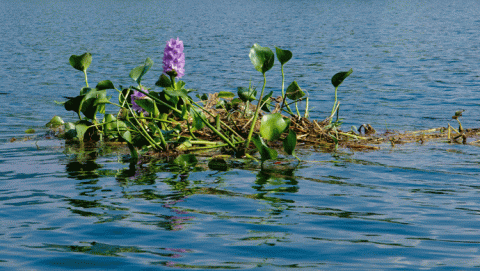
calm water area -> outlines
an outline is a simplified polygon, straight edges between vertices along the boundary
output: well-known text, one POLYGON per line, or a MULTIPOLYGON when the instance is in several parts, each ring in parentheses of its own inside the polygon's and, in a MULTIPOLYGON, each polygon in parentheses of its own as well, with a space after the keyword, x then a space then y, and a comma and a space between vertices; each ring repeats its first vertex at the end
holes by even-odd
MULTIPOLYGON (((156 63, 141 83, 152 88, 162 71, 163 50, 168 39, 179 37, 185 44, 186 63, 184 81, 199 92, 233 91, 251 82, 260 89, 263 77, 253 67, 247 54, 254 43, 272 48, 276 46, 293 52, 293 59, 285 65, 286 83, 295 80, 310 96, 311 118, 322 120, 330 113, 335 95, 330 79, 335 73, 353 68, 353 73, 339 88, 340 116, 344 118, 343 129, 368 123, 381 132, 388 130, 405 131, 458 125, 451 117, 458 110, 464 110, 462 124, 468 128, 480 128, 480 1, 394 1, 259 0, 192 1, 119 0, 66 1, 0 0, 0 75, 2 87, 0 93, 0 270, 190 270, 227 270, 472 270, 480 267, 480 150, 479 146, 431 142, 391 146, 384 143, 379 151, 357 152, 344 148, 332 153, 316 149, 299 150, 300 164, 293 170, 261 170, 257 164, 233 164, 227 171, 209 170, 207 158, 199 157, 196 165, 184 168, 163 160, 142 158, 139 163, 129 163, 128 152, 112 151, 108 145, 82 152, 58 139, 47 139, 45 125, 55 114, 74 122, 77 117, 54 102, 77 95, 84 84, 83 74, 73 69, 68 62, 70 55, 91 52, 94 60, 88 70, 90 84, 107 79, 117 85, 133 85, 128 72, 149 57, 156 63), (24 133, 30 127, 37 131, 32 136, 24 133)), ((280 66, 277 62, 273 69, 267 72, 267 90, 280 96, 281 82, 280 66)))

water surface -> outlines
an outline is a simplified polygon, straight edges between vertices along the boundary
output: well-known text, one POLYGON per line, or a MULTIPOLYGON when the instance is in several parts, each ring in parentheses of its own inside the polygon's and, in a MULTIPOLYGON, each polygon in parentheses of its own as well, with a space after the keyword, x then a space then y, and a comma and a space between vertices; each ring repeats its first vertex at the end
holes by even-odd
MULTIPOLYGON (((49 1, 25 1, 0 4, 1 23, 0 74, 4 84, 0 94, 0 266, 4 268, 43 270, 70 269, 230 269, 295 270, 474 269, 480 267, 479 184, 480 149, 475 146, 433 142, 392 146, 383 144, 378 152, 356 152, 341 150, 331 154, 320 149, 300 150, 301 164, 292 171, 262 171, 257 164, 232 166, 228 171, 210 170, 206 158, 186 169, 167 161, 144 158, 137 164, 131 164, 125 151, 112 152, 107 146, 82 152, 59 141, 46 138, 44 124, 55 114, 74 121, 76 117, 53 102, 67 96, 75 96, 84 83, 82 74, 69 66, 68 59, 72 54, 93 53, 93 62, 88 71, 90 84, 109 78, 116 85, 130 85, 129 71, 149 57, 156 63, 143 82, 152 87, 161 72, 162 53, 167 39, 179 37, 185 42, 187 87, 209 93, 222 90, 235 91, 238 86, 246 86, 250 80, 259 87, 262 79, 249 62, 248 51, 253 43, 292 50, 294 57, 285 67, 288 83, 295 80, 310 94, 311 117, 324 119, 331 110, 333 99, 332 74, 352 68, 355 72, 338 88, 345 128, 370 122, 378 131, 423 129, 457 124, 450 118, 456 110, 465 110, 462 122, 465 127, 479 127, 479 7, 477 1, 464 1, 460 4, 447 1, 208 1, 49 1), (27 128, 37 129, 34 140, 22 140, 27 128)), ((267 88, 279 95, 281 86, 279 63, 267 75, 267 88)))

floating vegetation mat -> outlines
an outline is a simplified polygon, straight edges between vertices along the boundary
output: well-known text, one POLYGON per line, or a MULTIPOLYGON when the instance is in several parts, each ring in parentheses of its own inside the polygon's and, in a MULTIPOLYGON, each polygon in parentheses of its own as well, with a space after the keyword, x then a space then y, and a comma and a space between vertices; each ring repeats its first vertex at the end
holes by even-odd
POLYGON ((334 100, 331 113, 323 121, 311 120, 309 114, 309 98, 296 81, 291 82, 285 89, 284 65, 293 57, 292 52, 275 47, 275 53, 269 48, 255 44, 250 48, 249 56, 254 68, 263 75, 263 84, 260 91, 250 82, 248 87, 238 87, 237 93, 225 91, 211 94, 200 94, 194 89, 188 89, 185 82, 179 80, 185 73, 185 59, 183 42, 179 38, 168 40, 164 51, 163 72, 152 89, 142 85, 142 79, 153 65, 153 61, 148 57, 143 64, 132 69, 128 76, 137 84, 129 87, 116 86, 109 80, 99 81, 95 87, 89 87, 87 71, 92 61, 92 54, 71 55, 69 62, 74 69, 82 71, 85 79, 85 87, 81 88, 78 97, 65 97, 66 101, 57 103, 63 105, 67 111, 74 111, 78 116, 77 122, 65 122, 57 115, 46 125, 51 128, 55 136, 63 138, 68 142, 80 143, 127 144, 133 161, 139 158, 138 152, 151 155, 169 157, 184 153, 200 152, 228 154, 232 157, 251 157, 258 151, 262 162, 269 160, 275 160, 280 149, 288 156, 298 158, 295 153, 296 148, 320 147, 332 151, 340 147, 355 150, 375 150, 380 148, 379 144, 390 142, 392 146, 409 142, 423 142, 431 140, 441 140, 466 144, 478 144, 479 129, 463 129, 459 119, 463 111, 457 111, 453 117, 459 124, 459 128, 447 127, 413 132, 397 133, 388 131, 379 135, 371 125, 365 124, 347 131, 341 129, 342 119, 339 115, 340 102, 337 98, 338 88, 353 71, 352 69, 336 73, 330 78, 334 89, 334 100), (273 91, 265 94, 266 74, 273 66, 276 58, 281 64, 282 81, 281 96, 273 97, 273 91), (118 99, 113 99, 112 92, 118 94, 118 99), (298 105, 302 104, 302 114, 298 105))

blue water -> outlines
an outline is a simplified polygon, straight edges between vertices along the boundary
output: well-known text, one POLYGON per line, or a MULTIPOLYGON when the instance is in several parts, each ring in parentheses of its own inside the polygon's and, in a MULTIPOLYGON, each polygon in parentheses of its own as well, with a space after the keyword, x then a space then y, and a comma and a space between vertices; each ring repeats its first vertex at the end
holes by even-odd
MULTIPOLYGON (((53 115, 60 115, 66 120, 75 120, 75 115, 54 104, 65 96, 75 96, 84 83, 82 74, 69 66, 68 59, 72 54, 92 53, 93 61, 88 70, 90 84, 109 78, 116 86, 134 84, 127 74, 149 57, 156 63, 142 81, 152 87, 160 74, 163 49, 167 40, 178 36, 185 43, 187 87, 208 93, 224 90, 235 91, 238 86, 261 85, 261 74, 254 70, 248 57, 249 48, 255 43, 272 48, 276 46, 293 51, 293 59, 285 65, 287 85, 294 80, 309 94, 312 119, 323 119, 330 113, 333 102, 332 74, 352 68, 354 72, 339 88, 340 112, 345 128, 370 122, 379 132, 388 129, 403 131, 457 125, 451 118, 456 110, 466 110, 461 119, 465 127, 479 128, 480 4, 476 1, 268 1, 54 1, 30 1, 0 2, 0 44, 0 77, 2 81, 0 98, 0 268, 24 270, 103 269, 134 270, 163 269, 358 270, 475 269, 480 266, 479 180, 480 150, 478 145, 462 145, 433 142, 391 146, 385 143, 379 151, 359 152, 343 149, 330 154, 318 149, 298 151, 302 161, 294 171, 263 171, 256 165, 232 166, 227 172, 208 169, 208 159, 200 157, 197 165, 183 169, 167 161, 144 158, 137 164, 130 164, 127 153, 108 146, 81 152, 63 142, 45 137, 45 124, 53 115), (23 140, 27 128, 35 128, 34 140, 23 140)), ((281 86, 280 67, 277 63, 267 74, 267 90, 279 95, 281 86)))

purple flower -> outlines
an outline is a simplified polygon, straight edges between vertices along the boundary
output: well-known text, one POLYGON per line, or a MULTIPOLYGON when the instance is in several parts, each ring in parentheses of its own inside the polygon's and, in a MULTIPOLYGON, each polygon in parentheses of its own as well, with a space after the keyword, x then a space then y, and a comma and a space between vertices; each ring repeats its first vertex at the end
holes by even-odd
POLYGON ((181 78, 185 73, 184 67, 185 65, 185 56, 183 52, 184 48, 183 43, 177 36, 177 39, 170 39, 167 43, 164 51, 163 64, 163 72, 169 75, 175 75, 176 72, 176 77, 181 78))
MULTIPOLYGON (((143 112, 144 114, 148 114, 145 110, 136 103, 135 100, 142 99, 143 99, 147 96, 146 95, 138 91, 134 90, 133 94, 131 96, 132 109, 138 112, 143 112)), ((147 93, 149 92, 148 90, 142 87, 140 87, 141 89, 142 90, 147 93)))

